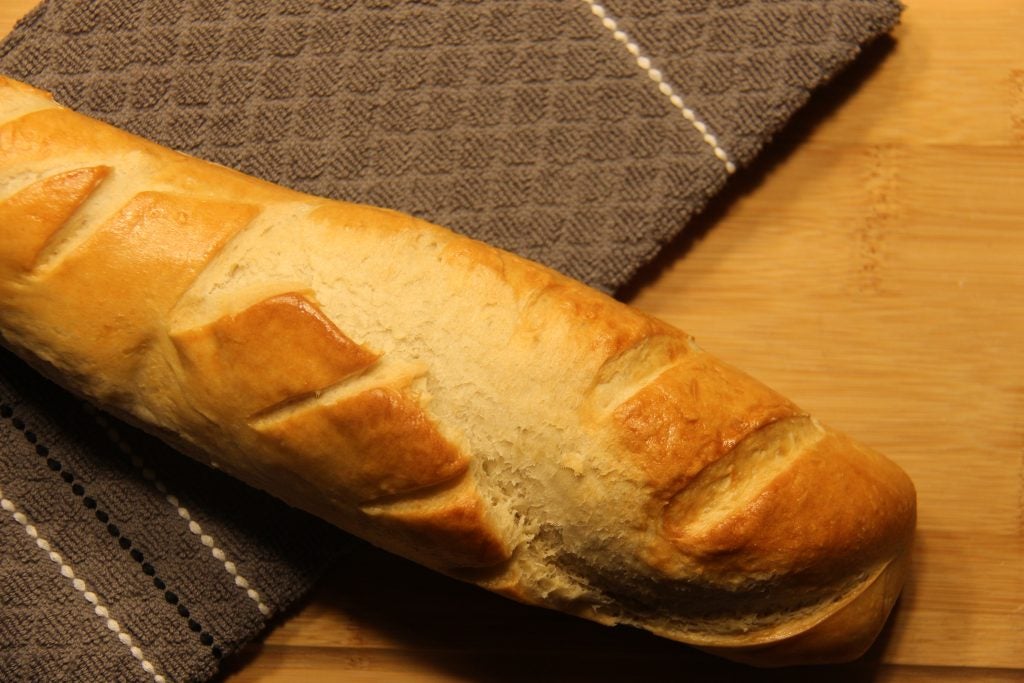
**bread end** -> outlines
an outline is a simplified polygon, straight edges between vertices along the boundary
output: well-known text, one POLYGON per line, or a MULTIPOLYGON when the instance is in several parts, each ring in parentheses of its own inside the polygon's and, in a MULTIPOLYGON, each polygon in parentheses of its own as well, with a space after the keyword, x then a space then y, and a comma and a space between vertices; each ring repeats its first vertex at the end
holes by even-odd
POLYGON ((723 647, 701 647, 704 651, 738 662, 760 667, 772 668, 799 665, 834 664, 850 662, 864 655, 880 634, 900 594, 909 572, 910 554, 909 549, 892 561, 870 580, 855 594, 822 620, 800 632, 784 636, 771 642, 723 647))

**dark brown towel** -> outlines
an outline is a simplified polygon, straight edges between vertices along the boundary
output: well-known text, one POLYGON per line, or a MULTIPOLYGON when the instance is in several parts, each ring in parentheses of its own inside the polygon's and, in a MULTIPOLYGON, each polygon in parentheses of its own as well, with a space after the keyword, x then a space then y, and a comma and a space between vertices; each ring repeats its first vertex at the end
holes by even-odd
MULTIPOLYGON (((537 260, 611 293, 622 286, 742 168, 818 87, 854 57, 862 44, 893 26, 900 12, 895 0, 474 0, 190 0, 49 0, 25 18, 0 47, 0 71, 53 92, 60 102, 177 149, 308 192, 404 210, 537 260)), ((264 629, 268 617, 291 604, 344 544, 342 534, 197 466, 113 421, 114 439, 76 404, 3 355, 0 415, 0 681, 204 680, 215 672, 219 661, 264 629)))

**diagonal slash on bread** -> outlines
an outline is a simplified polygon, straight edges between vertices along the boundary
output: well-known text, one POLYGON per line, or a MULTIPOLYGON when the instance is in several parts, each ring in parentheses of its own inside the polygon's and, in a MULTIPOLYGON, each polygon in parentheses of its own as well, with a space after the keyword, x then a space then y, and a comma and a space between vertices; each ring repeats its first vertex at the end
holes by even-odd
POLYGON ((903 585, 915 520, 914 486, 894 463, 816 421, 787 399, 700 349, 688 335, 546 268, 399 213, 307 196, 171 151, 67 110, 31 87, 4 78, 0 83, 0 331, 6 344, 72 390, 164 437, 184 451, 397 554, 516 599, 610 624, 629 624, 742 661, 766 665, 844 660, 860 655, 878 633, 903 585))

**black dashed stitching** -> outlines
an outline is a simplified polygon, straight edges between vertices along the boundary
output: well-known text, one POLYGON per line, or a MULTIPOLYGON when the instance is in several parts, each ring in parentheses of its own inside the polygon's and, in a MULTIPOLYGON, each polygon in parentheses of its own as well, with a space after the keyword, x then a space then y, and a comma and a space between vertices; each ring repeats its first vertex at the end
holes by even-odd
POLYGON ((132 546, 131 540, 122 534, 119 528, 109 520, 109 514, 99 507, 96 499, 85 495, 86 491, 82 484, 75 482, 74 474, 64 469, 59 460, 50 456, 50 451, 48 447, 38 442, 38 434, 26 428, 24 421, 14 415, 13 408, 7 404, 0 404, 0 417, 10 420, 12 426, 23 434, 27 441, 35 446, 36 454, 46 459, 45 464, 52 471, 59 472, 63 481, 71 485, 71 491, 75 496, 82 497, 84 506, 89 509, 94 509, 96 518, 105 525, 110 536, 117 539, 119 547, 129 552, 130 557, 139 565, 144 574, 153 577, 153 584, 159 590, 164 591, 164 598, 170 605, 177 605, 177 610, 180 616, 186 619, 189 629, 200 634, 200 641, 203 645, 211 648, 211 654, 219 660, 223 655, 222 649, 216 645, 212 634, 203 630, 202 625, 192 617, 189 609, 181 603, 177 594, 167 589, 165 582, 156 574, 156 570, 151 563, 145 561, 143 553, 132 546))

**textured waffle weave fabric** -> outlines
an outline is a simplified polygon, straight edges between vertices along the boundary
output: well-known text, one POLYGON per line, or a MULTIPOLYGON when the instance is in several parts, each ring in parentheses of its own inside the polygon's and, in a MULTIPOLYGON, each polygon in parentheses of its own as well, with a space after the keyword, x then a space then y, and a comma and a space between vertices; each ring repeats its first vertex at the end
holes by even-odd
MULTIPOLYGON (((623 286, 746 164, 819 86, 852 60, 863 44, 894 25, 901 9, 895 0, 78 0, 47 0, 21 22, 0 47, 0 71, 54 93, 59 102, 160 143, 306 192, 404 210, 539 261, 608 292, 623 286)), ((265 629, 268 617, 291 604, 344 544, 343 535, 198 466, 112 420, 104 425, 8 356, 1 356, 0 399, 0 680, 204 680, 215 673, 219 661, 265 629)))

